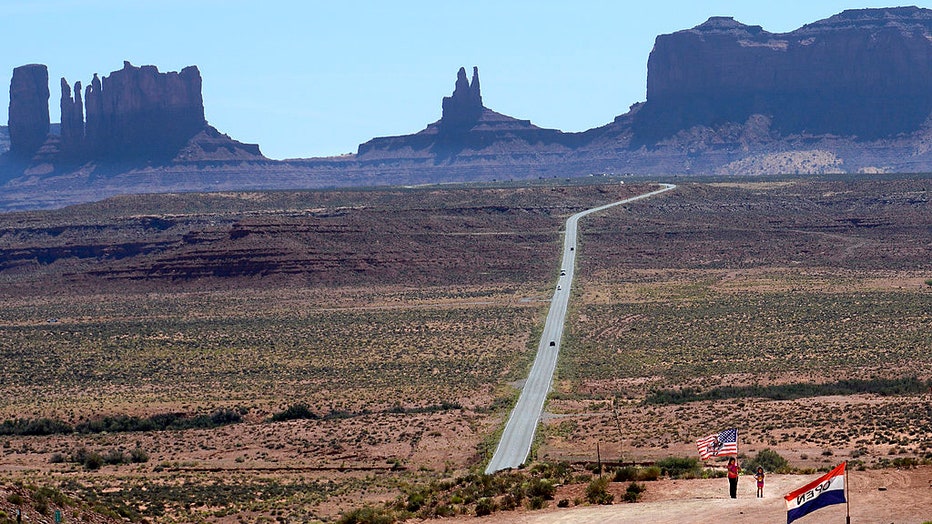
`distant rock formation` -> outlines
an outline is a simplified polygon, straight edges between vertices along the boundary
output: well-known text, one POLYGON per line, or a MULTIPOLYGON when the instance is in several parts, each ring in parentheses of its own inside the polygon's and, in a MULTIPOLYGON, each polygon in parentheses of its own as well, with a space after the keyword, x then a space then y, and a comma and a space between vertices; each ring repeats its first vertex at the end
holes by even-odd
POLYGON ((82 83, 75 82, 73 90, 65 78, 61 78, 61 117, 60 132, 50 131, 48 103, 49 96, 47 67, 43 65, 28 65, 16 69, 11 84, 10 120, 11 138, 10 154, 19 162, 5 163, 7 170, 0 179, 13 177, 23 164, 31 174, 50 174, 59 166, 72 167, 87 162, 119 164, 248 160, 265 161, 257 145, 240 143, 214 129, 206 122, 201 91, 202 81, 197 66, 186 67, 180 72, 160 73, 155 66, 136 67, 125 61, 123 69, 101 78, 95 73, 82 98, 82 83))
POLYGON ((46 66, 41 64, 30 64, 15 68, 12 77, 10 91, 9 119, 10 153, 17 158, 26 159, 32 156, 44 143, 49 132, 50 120, 48 103, 50 95, 48 84, 48 71, 46 66))
POLYGON ((178 72, 160 73, 155 66, 135 67, 124 61, 124 67, 101 80, 95 75, 85 94, 87 124, 81 118, 80 84, 76 84, 74 100, 66 80, 62 78, 62 149, 68 151, 82 150, 109 157, 170 157, 207 125, 201 93, 201 76, 196 66, 189 66, 178 72))
MULTIPOLYGON (((465 67, 458 70, 452 95, 442 97, 440 118, 414 134, 374 138, 359 145, 357 155, 272 161, 262 157, 257 146, 236 142, 205 123, 197 68, 163 74, 151 66, 124 68, 85 87, 82 114, 81 86, 62 81, 62 132, 35 148, 50 126, 42 101, 48 98, 44 66, 23 66, 11 86, 10 134, 21 157, 32 163, 25 168, 9 154, 0 155, 0 210, 59 206, 124 192, 271 189, 479 181, 606 174, 650 175, 932 172, 932 10, 907 7, 847 11, 787 33, 773 33, 720 16, 690 29, 658 36, 648 62, 647 98, 605 125, 579 133, 545 129, 484 107, 476 67, 469 81, 465 67)), ((6 142, 0 128, 0 152, 6 142)))
MULTIPOLYGON (((873 165, 866 154, 852 155, 856 147, 840 144, 839 140, 862 143, 926 133, 932 129, 932 10, 908 7, 850 10, 784 34, 766 32, 762 27, 745 25, 728 17, 713 17, 694 28, 658 36, 648 61, 647 99, 605 126, 577 134, 546 129, 492 111, 482 105, 477 67, 470 82, 465 68, 459 68, 453 94, 442 99, 442 118, 414 135, 377 138, 360 145, 356 158, 364 169, 369 164, 404 166, 409 169, 452 164, 493 166, 536 164, 529 172, 561 162, 571 169, 601 172, 709 172, 743 164, 737 161, 751 154, 764 155, 802 147, 809 151, 812 139, 824 141, 825 152, 844 147, 846 154, 804 156, 798 158, 838 158, 816 169, 833 170, 889 169, 903 159, 873 165)), ((793 169, 813 169, 808 160, 793 169)), ((917 154, 926 155, 928 146, 916 147, 917 154)), ((873 155, 893 145, 878 145, 873 155)))
POLYGON ((454 91, 451 96, 442 98, 442 117, 420 132, 410 135, 376 138, 360 145, 358 149, 357 159, 363 162, 381 162, 389 159, 407 161, 427 161, 431 163, 447 163, 458 159, 472 159, 502 152, 503 146, 508 155, 519 158, 529 155, 541 147, 554 147, 553 151, 564 152, 575 143, 573 136, 557 130, 541 128, 532 124, 529 120, 522 120, 498 113, 483 106, 477 66, 473 68, 472 80, 468 82, 465 67, 458 70, 454 91))
POLYGON ((713 127, 728 122, 744 123, 751 115, 760 114, 771 118, 773 129, 781 135, 799 134, 848 136, 868 140, 917 131, 932 111, 932 11, 913 7, 850 10, 787 33, 770 33, 757 26, 747 26, 727 17, 714 17, 695 28, 657 37, 648 62, 647 101, 635 119, 634 131, 642 143, 651 143, 697 125, 713 127))
MULTIPOLYGON (((103 101, 100 95, 102 92, 102 84, 96 72, 94 73, 91 83, 86 89, 85 99, 86 113, 85 135, 84 140, 86 144, 101 144, 107 141, 103 135, 105 126, 100 120, 104 112, 103 107, 103 101)), ((93 155, 100 152, 99 148, 95 147, 87 147, 86 154, 93 155)))
POLYGON ((85 138, 84 112, 81 94, 81 81, 76 82, 74 88, 74 96, 73 98, 71 88, 66 79, 61 78, 61 89, 62 93, 60 105, 61 123, 61 140, 63 151, 71 155, 77 154, 85 148, 85 138))
POLYGON ((441 131, 449 133, 465 131, 475 126, 482 115, 483 108, 478 75, 478 67, 473 66, 472 83, 467 80, 465 68, 461 67, 458 72, 454 90, 451 96, 442 98, 442 107, 441 131))

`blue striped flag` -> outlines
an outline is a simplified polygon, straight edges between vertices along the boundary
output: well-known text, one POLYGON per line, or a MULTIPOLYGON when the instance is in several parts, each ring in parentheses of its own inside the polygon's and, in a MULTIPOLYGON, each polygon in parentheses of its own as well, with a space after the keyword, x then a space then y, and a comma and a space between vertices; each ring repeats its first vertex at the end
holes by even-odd
POLYGON ((825 475, 786 495, 785 499, 787 508, 787 524, 818 509, 831 505, 845 503, 845 476, 846 462, 844 462, 825 475))

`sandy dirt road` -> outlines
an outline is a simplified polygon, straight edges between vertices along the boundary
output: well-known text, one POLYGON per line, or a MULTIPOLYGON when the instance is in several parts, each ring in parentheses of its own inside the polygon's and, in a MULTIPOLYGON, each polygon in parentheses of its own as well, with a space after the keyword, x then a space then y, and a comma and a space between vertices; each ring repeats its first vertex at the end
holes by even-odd
MULTIPOLYGON (((767 477, 764 499, 755 497, 756 486, 750 474, 739 479, 738 499, 727 498, 727 479, 685 480, 664 480, 646 483, 643 501, 635 504, 618 503, 607 506, 587 506, 556 508, 556 502, 552 501, 549 508, 540 511, 500 512, 478 519, 474 517, 444 521, 449 522, 491 522, 511 524, 585 524, 607 523, 622 524, 646 523, 659 524, 780 523, 786 523, 786 510, 782 496, 820 475, 772 475, 767 477)), ((851 524, 920 524, 932 521, 932 466, 909 470, 874 470, 849 472, 849 497, 851 524)), ((793 522, 799 524, 845 523, 845 505, 835 505, 821 509, 793 522)), ((556 499, 584 498, 584 486, 569 486, 558 491, 556 499)), ((627 483, 612 483, 616 501, 620 500, 627 483)))

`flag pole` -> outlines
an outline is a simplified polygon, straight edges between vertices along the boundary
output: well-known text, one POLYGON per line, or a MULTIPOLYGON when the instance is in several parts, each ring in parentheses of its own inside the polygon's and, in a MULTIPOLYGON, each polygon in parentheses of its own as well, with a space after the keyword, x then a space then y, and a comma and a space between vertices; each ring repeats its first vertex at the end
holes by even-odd
POLYGON ((735 454, 736 464, 738 467, 739 472, 741 469, 740 462, 738 462, 739 447, 738 440, 738 433, 736 428, 735 433, 735 454))
POLYGON ((850 486, 849 481, 847 464, 845 462, 845 490, 847 493, 845 500, 846 500, 846 524, 851 524, 850 511, 850 486))

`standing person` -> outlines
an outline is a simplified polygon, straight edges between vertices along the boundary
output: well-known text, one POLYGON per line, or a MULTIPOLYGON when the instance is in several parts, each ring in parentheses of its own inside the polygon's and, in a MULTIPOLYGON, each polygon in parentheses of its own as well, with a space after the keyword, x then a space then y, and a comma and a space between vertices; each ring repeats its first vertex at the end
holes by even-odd
POLYGON ((755 478, 757 482, 757 498, 763 498, 764 475, 764 471, 762 467, 758 466, 755 478))
POLYGON ((737 492, 737 486, 739 471, 739 467, 734 457, 730 458, 729 459, 727 467, 727 475, 729 483, 729 492, 732 499, 736 498, 737 492))

